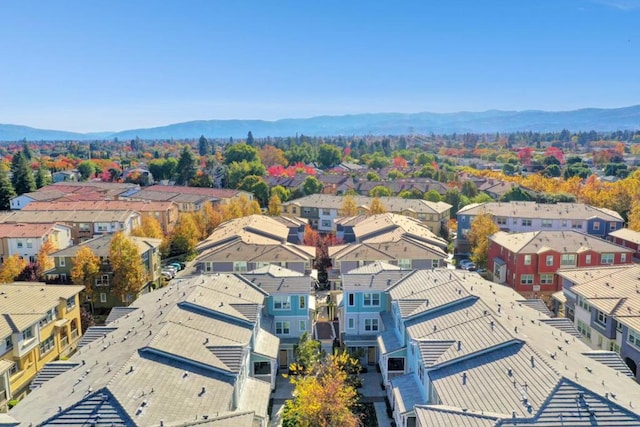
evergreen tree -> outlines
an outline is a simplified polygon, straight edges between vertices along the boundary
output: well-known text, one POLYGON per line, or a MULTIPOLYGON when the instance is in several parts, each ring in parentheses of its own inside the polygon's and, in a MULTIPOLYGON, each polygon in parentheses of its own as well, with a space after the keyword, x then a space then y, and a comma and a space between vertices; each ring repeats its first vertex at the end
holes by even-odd
POLYGON ((255 143, 255 141, 251 131, 249 131, 247 137, 246 144, 250 146, 253 146, 255 143))
POLYGON ((0 210, 10 210, 10 200, 17 195, 12 184, 8 177, 7 172, 3 167, 0 167, 0 210))
POLYGON ((187 144, 183 149, 177 165, 177 170, 176 185, 188 185, 189 181, 190 181, 196 177, 197 167, 196 161, 191 149, 187 144))
POLYGON ((49 170, 41 166, 38 170, 35 177, 36 187, 39 189, 51 184, 52 180, 52 178, 51 174, 49 170))
POLYGON ((15 191, 18 195, 34 191, 37 189, 34 176, 28 161, 22 153, 16 153, 12 162, 12 173, 13 171, 12 183, 15 191))
POLYGON ((200 135, 198 147, 199 147, 199 152, 200 156, 205 156, 211 153, 211 149, 210 144, 206 137, 204 135, 200 135))

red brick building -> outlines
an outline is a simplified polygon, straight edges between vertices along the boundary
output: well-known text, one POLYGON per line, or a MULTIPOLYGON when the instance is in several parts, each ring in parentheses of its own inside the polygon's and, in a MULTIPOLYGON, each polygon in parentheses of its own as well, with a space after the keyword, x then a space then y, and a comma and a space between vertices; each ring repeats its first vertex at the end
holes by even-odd
POLYGON ((633 250, 626 248, 596 237, 574 231, 538 231, 527 233, 513 233, 499 232, 489 237, 488 268, 495 282, 507 284, 527 298, 546 297, 561 289, 561 283, 555 273, 562 268, 593 267, 632 263, 633 250))

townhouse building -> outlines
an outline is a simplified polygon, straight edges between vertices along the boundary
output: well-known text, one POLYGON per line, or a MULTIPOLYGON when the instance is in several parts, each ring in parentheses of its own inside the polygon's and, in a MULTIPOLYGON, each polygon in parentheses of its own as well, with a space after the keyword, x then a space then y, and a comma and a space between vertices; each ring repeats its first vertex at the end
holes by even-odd
POLYGON ((9 401, 21 399, 28 391, 29 384, 46 363, 56 360, 73 352, 81 335, 79 294, 83 286, 55 286, 38 283, 23 282, 2 285, 0 303, 0 333, 1 337, 0 346, 0 409, 5 413, 9 401))
POLYGON ((136 294, 127 295, 120 297, 113 293, 113 270, 109 260, 111 242, 115 234, 107 234, 49 254, 54 260, 54 267, 44 272, 45 279, 48 283, 65 284, 72 283, 72 272, 77 254, 84 247, 88 247, 100 260, 100 267, 92 287, 92 292, 83 292, 81 302, 89 312, 102 315, 107 314, 113 307, 126 306, 130 304, 141 294, 160 286, 161 280, 161 268, 160 251, 161 239, 145 238, 132 236, 128 237, 137 247, 141 263, 146 274, 147 280, 136 294))
POLYGON ((9 412, 8 416, 22 425, 194 426, 198 425, 252 427, 266 427, 269 423, 268 407, 277 371, 278 338, 263 328, 263 308, 265 293, 250 282, 235 275, 213 274, 176 280, 170 286, 142 296, 129 307, 116 308, 110 316, 108 325, 88 328, 79 346, 79 351, 62 365, 51 363, 47 365, 35 382, 33 391, 9 412))
POLYGON ((447 241, 433 234, 427 226, 419 220, 401 215, 389 213, 370 216, 362 215, 355 217, 345 217, 336 221, 337 233, 338 238, 348 243, 344 245, 329 247, 328 251, 331 262, 331 267, 328 271, 328 279, 336 290, 340 288, 342 275, 352 270, 378 261, 398 266, 404 270, 441 267, 445 265, 447 241))
POLYGON ((640 258, 640 232, 632 230, 628 228, 622 228, 609 233, 608 239, 612 242, 619 245, 626 247, 632 250, 634 258, 640 258))
POLYGON ((175 202, 178 206, 180 212, 197 212, 202 210, 206 203, 225 203, 243 196, 251 201, 254 199, 252 193, 240 190, 230 189, 195 187, 167 185, 153 185, 147 187, 133 189, 121 195, 121 198, 128 200, 157 201, 168 201, 175 202))
MULTIPOLYGON (((345 196, 315 194, 292 200, 282 204, 283 215, 297 216, 308 220, 312 227, 323 233, 335 231, 334 221, 340 216, 345 196)), ((420 220, 436 235, 440 235, 447 226, 451 205, 441 202, 433 202, 415 199, 405 199, 397 197, 380 197, 378 199, 388 212, 404 215, 420 220)), ((366 196, 352 196, 357 206, 359 214, 367 214, 374 198, 366 196)))
POLYGON ((13 255, 17 255, 31 263, 36 262, 39 253, 43 245, 46 241, 50 241, 55 248, 65 248, 71 245, 71 228, 63 224, 53 223, 20 223, 14 224, 0 223, 0 265, 7 258, 13 255))
POLYGON ((251 215, 246 217, 230 220, 218 226, 211 235, 197 246, 198 255, 195 260, 198 271, 205 273, 222 272, 244 273, 273 264, 303 273, 311 271, 316 252, 315 247, 288 243, 292 233, 297 234, 300 226, 300 222, 282 222, 270 217, 262 215, 251 215))
POLYGON ((109 200, 118 200, 121 195, 129 191, 133 191, 140 188, 137 184, 104 182, 98 181, 80 182, 63 180, 43 187, 34 192, 25 193, 15 197, 10 200, 10 206, 11 210, 20 210, 32 203, 38 201, 86 201, 109 200))
POLYGON ((488 260, 488 270, 495 282, 506 284, 528 299, 542 297, 547 299, 554 293, 562 289, 562 285, 556 274, 561 268, 589 267, 631 264, 633 251, 629 249, 599 238, 575 231, 540 231, 525 233, 508 233, 500 231, 489 237, 488 260))
POLYGON ((577 231, 598 237, 605 238, 613 231, 623 228, 624 221, 620 214, 611 210, 578 203, 568 203, 542 204, 534 202, 491 202, 489 203, 476 203, 464 207, 457 212, 457 219, 458 225, 456 239, 456 252, 463 254, 469 252, 469 244, 467 237, 472 223, 476 216, 483 214, 490 214, 500 229, 507 232, 527 232, 539 230, 558 231, 577 231))
MULTIPOLYGON (((264 304, 264 311, 268 318, 271 325, 270 332, 279 338, 280 344, 278 355, 278 364, 281 369, 286 369, 295 359, 295 347, 299 342, 301 336, 305 333, 312 335, 315 323, 314 315, 316 307, 315 295, 313 291, 315 281, 311 276, 282 267, 274 265, 269 265, 244 274, 241 276, 267 294, 264 304)), ((268 328, 266 320, 264 327, 268 328)))
POLYGON ((158 221, 164 233, 167 234, 171 232, 177 223, 179 215, 178 205, 174 202, 168 201, 139 201, 117 200, 94 200, 92 201, 64 201, 42 202, 32 202, 21 210, 26 211, 82 211, 87 210, 96 211, 100 210, 109 211, 124 211, 128 210, 137 212, 141 215, 141 220, 146 217, 151 217, 158 221))
POLYGON ((619 354, 631 371, 636 379, 640 381, 640 309, 640 266, 633 264, 624 266, 614 266, 606 268, 574 269, 563 270, 559 272, 562 282, 564 295, 566 299, 564 311, 567 318, 574 322, 577 329, 581 334, 581 339, 594 349, 614 351, 619 354))
POLYGON ((71 239, 73 244, 77 244, 89 239, 105 234, 120 232, 130 234, 133 229, 141 226, 141 217, 140 213, 130 210, 63 210, 41 211, 31 211, 19 210, 21 211, 0 212, 0 223, 9 224, 22 224, 55 223, 66 225, 71 229, 71 239))
POLYGON ((576 426, 599 425, 633 425, 640 422, 640 410, 637 404, 639 387, 616 353, 604 351, 594 352, 578 339, 579 333, 562 319, 553 319, 533 308, 510 288, 488 282, 476 274, 455 270, 413 271, 387 288, 390 306, 388 328, 378 336, 379 364, 395 424, 399 426, 531 426, 566 425, 576 426))
POLYGON ((382 262, 375 262, 353 270, 343 275, 342 280, 342 294, 338 302, 339 331, 341 343, 354 355, 358 357, 363 365, 375 365, 378 360, 377 336, 382 332, 390 328, 388 313, 390 305, 386 289, 398 280, 410 273, 396 266, 382 262))

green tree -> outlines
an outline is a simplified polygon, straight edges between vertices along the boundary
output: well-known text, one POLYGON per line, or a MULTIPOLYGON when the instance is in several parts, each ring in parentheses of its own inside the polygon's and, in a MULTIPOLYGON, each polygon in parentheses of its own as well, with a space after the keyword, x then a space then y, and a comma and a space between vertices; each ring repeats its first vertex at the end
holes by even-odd
POLYGON ((447 191, 443 199, 444 202, 453 206, 450 211, 450 215, 452 219, 456 217, 456 213, 463 207, 469 203, 469 201, 457 188, 452 188, 447 191))
POLYGON ((163 164, 162 171, 163 169, 163 175, 164 179, 171 180, 176 176, 176 173, 178 169, 178 160, 175 160, 177 159, 170 157, 172 158, 167 158, 163 164))
POLYGON ((273 195, 277 195, 281 202, 285 202, 289 200, 290 196, 290 191, 284 187, 280 185, 277 185, 272 188, 271 189, 271 194, 273 195))
POLYGON ((12 182, 15 192, 19 195, 26 193, 35 191, 37 189, 33 172, 29 163, 22 153, 19 152, 14 155, 12 162, 12 170, 13 174, 12 178, 12 182))
POLYGON ((526 192, 522 190, 520 186, 515 186, 510 190, 503 195, 499 200, 505 202, 518 201, 531 201, 532 197, 526 192))
POLYGON ((366 173, 366 179, 369 181, 380 181, 380 177, 376 172, 370 171, 366 173))
POLYGON ((399 193, 398 196, 399 197, 406 199, 423 199, 424 197, 424 193, 418 189, 417 188, 413 188, 410 190, 404 190, 399 193))
POLYGON ((461 193, 465 196, 469 198, 472 198, 478 195, 478 190, 477 186, 474 181, 469 180, 465 180, 462 185, 461 189, 461 193))
POLYGON ((304 181, 302 185, 303 190, 306 195, 321 193, 323 187, 322 183, 314 176, 307 176, 304 181))
POLYGON ((244 161, 249 162, 258 162, 260 161, 257 149, 247 144, 241 143, 231 145, 226 149, 224 162, 229 165, 235 162, 240 162, 244 161))
POLYGON ((392 196, 392 191, 387 187, 381 185, 377 185, 379 186, 376 186, 370 190, 368 195, 371 197, 388 197, 392 196))
POLYGON ((437 190, 432 189, 424 193, 424 200, 435 202, 437 202, 442 201, 442 197, 437 191, 437 190))
POLYGON ((250 176, 263 176, 266 171, 262 163, 254 161, 250 162, 244 160, 240 162, 233 162, 228 167, 228 188, 237 188, 245 177, 250 176))
POLYGON ((207 138, 203 135, 200 136, 198 143, 198 147, 199 155, 201 156, 205 156, 209 154, 211 154, 211 149, 210 144, 207 138))
POLYGON ((253 135, 251 131, 249 131, 247 135, 246 144, 250 146, 254 146, 255 145, 255 141, 253 135))
POLYGON ((142 259, 137 246, 131 239, 122 232, 118 232, 113 237, 110 245, 109 258, 110 264, 113 272, 111 292, 120 299, 124 298, 128 300, 137 296, 147 281, 147 273, 142 263, 142 259))
POLYGON ((7 171, 5 169, 3 165, 0 165, 0 210, 10 210, 10 200, 17 195, 12 184, 8 177, 7 171))
POLYGON ((95 164, 91 161, 87 160, 82 162, 78 164, 77 169, 81 176, 81 180, 85 181, 92 177, 96 172, 95 164))
POLYGON ((342 153, 340 149, 335 146, 327 144, 320 144, 318 151, 317 161, 320 167, 324 169, 329 169, 334 167, 338 165, 342 160, 342 153))
POLYGON ((299 162, 305 164, 315 161, 317 156, 315 150, 309 143, 305 142, 299 145, 292 145, 284 154, 289 164, 294 164, 299 162))
POLYGON ((488 258, 489 236, 499 231, 499 227, 495 223, 491 214, 482 214, 475 217, 470 226, 470 229, 468 237, 472 253, 471 258, 478 267, 486 268, 488 258))
POLYGON ((250 192, 254 194, 254 196, 261 206, 267 206, 269 202, 270 190, 268 185, 262 177, 254 175, 249 175, 244 177, 240 183, 238 189, 250 192))
POLYGON ((37 172, 35 177, 36 187, 39 189, 51 184, 52 180, 52 176, 50 171, 42 166, 40 166, 37 172))
POLYGON ((196 160, 190 146, 186 145, 183 149, 177 164, 177 170, 176 185, 187 185, 190 181, 196 177, 197 169, 197 165, 196 160))
POLYGON ((372 157, 369 163, 368 164, 369 167, 373 169, 381 169, 386 167, 390 165, 390 161, 383 153, 377 152, 372 156, 372 157))

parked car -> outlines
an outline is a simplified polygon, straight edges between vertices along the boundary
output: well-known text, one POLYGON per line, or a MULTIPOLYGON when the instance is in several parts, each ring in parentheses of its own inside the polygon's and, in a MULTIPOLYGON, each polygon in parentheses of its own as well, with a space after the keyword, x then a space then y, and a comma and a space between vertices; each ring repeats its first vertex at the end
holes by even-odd
POLYGON ((471 260, 465 259, 466 260, 461 260, 459 263, 460 268, 464 270, 471 271, 475 271, 477 270, 477 266, 471 260))
POLYGON ((163 271, 162 270, 161 275, 164 279, 168 281, 172 279, 174 276, 168 271, 163 271))
POLYGON ((184 264, 182 264, 177 262, 173 262, 171 263, 166 266, 171 267, 172 267, 176 268, 177 271, 180 271, 184 269, 184 264))
POLYGON ((174 277, 176 275, 178 271, 175 267, 171 266, 166 266, 161 269, 164 271, 170 271, 174 277))

